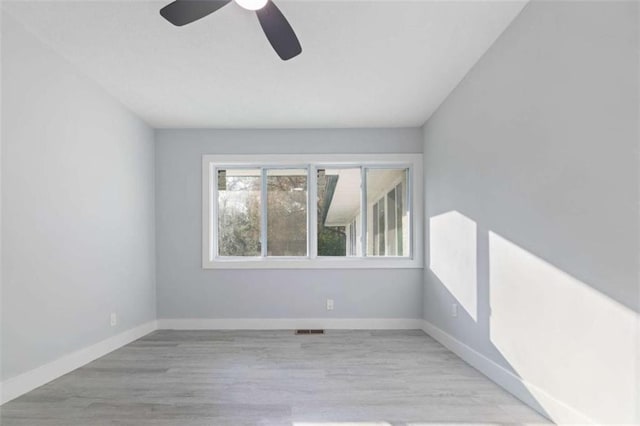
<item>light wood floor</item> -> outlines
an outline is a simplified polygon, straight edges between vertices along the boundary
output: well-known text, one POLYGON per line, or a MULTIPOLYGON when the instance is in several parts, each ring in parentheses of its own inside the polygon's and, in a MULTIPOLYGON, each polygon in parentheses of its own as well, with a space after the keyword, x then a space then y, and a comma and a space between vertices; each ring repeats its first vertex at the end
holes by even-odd
POLYGON ((0 413, 1 426, 148 425, 160 426, 261 425, 293 425, 345 423, 388 425, 406 425, 445 423, 480 423, 499 424, 548 423, 545 419, 507 393, 421 331, 331 331, 321 336, 295 336, 289 331, 157 331, 98 360, 4 405, 0 413))

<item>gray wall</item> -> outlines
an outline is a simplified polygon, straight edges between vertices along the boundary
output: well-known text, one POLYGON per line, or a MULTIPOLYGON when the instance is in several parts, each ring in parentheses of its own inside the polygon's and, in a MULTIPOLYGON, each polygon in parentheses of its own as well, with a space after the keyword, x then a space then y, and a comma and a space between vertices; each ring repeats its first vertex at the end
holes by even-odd
POLYGON ((201 266, 201 163, 203 154, 350 153, 422 152, 422 137, 420 129, 370 129, 364 130, 156 130, 156 190, 158 318, 421 318, 423 269, 355 270, 203 270, 201 266), (325 303, 327 297, 335 299, 335 310, 327 313, 325 303))
MULTIPOLYGON (((639 225, 638 194, 638 4, 634 2, 531 2, 425 125, 425 178, 427 229, 424 313, 427 320, 555 398, 601 423, 637 422, 637 354, 634 343, 637 338, 639 225), (451 303, 460 303, 459 317, 451 316, 451 303), (454 269, 441 265, 448 260, 454 269)), ((557 421, 561 413, 535 390, 530 390, 544 412, 557 421)))
POLYGON ((2 379, 7 379, 155 318, 154 196, 153 131, 46 47, 5 14, 2 19, 2 271, 3 293, 2 318, 2 379), (110 326, 110 312, 118 313, 119 323, 115 328, 110 326))

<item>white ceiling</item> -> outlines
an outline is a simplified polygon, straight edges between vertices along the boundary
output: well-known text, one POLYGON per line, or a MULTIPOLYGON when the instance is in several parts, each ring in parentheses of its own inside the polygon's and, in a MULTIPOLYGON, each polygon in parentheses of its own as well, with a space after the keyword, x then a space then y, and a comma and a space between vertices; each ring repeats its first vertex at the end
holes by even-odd
POLYGON ((158 11, 167 2, 131 1, 5 1, 2 8, 153 127, 280 128, 402 127, 422 125, 526 4, 526 0, 510 1, 323 1, 313 0, 276 2, 296 31, 303 47, 302 55, 287 62, 281 61, 269 45, 254 14, 233 3, 199 21, 181 28, 174 27, 161 18, 158 11))

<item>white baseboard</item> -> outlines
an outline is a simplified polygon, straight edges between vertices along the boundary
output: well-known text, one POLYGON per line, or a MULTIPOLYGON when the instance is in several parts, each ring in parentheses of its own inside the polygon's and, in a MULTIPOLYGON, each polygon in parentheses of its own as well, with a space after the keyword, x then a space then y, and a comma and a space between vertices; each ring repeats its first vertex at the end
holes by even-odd
POLYGON ((333 329, 356 330, 397 329, 422 329, 423 320, 419 319, 386 319, 382 318, 368 319, 358 319, 344 318, 340 319, 322 318, 289 318, 285 319, 265 318, 219 318, 215 319, 158 319, 158 329, 183 330, 282 330, 305 329, 333 329))
POLYGON ((538 406, 543 406, 546 413, 541 413, 557 424, 592 424, 597 423, 579 411, 552 396, 542 389, 524 380, 449 334, 427 321, 423 321, 422 330, 457 355, 462 359, 519 399, 534 409, 538 406))
POLYGON ((3 404, 91 362, 131 342, 136 340, 157 329, 157 322, 154 320, 116 335, 90 346, 71 353, 49 363, 4 381, 0 385, 0 404, 3 404))

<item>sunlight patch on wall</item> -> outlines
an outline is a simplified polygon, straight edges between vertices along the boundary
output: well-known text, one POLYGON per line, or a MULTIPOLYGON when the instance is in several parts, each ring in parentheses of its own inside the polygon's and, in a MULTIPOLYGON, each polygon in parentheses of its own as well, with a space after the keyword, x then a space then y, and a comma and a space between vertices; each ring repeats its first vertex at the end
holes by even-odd
POLYGON ((476 223, 457 211, 452 211, 430 218, 429 242, 430 246, 430 269, 457 300, 461 307, 470 315, 473 320, 477 322, 477 246, 476 223))
MULTIPOLYGON (((635 347, 637 314, 563 271, 491 231, 489 237, 490 263, 490 339, 518 375, 527 382, 543 389, 552 396, 597 421, 609 423, 615 422, 626 423, 633 422, 635 413, 636 351, 635 347)), ((555 421, 563 421, 552 407, 543 407, 555 421)), ((536 389, 532 387, 530 391, 535 398, 536 389)))

